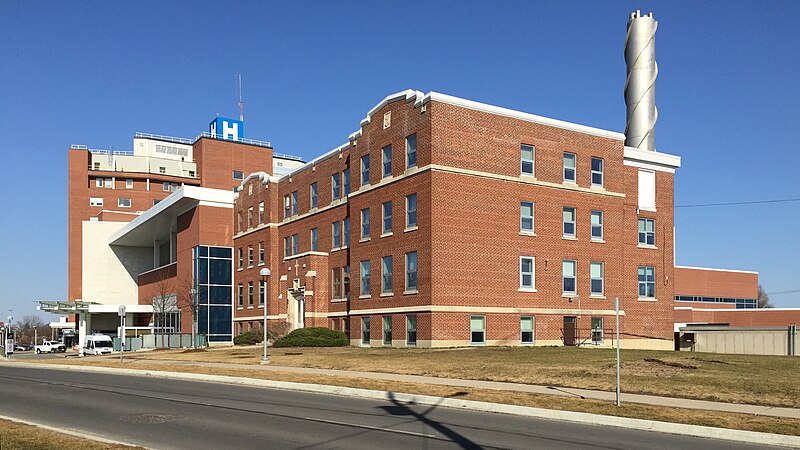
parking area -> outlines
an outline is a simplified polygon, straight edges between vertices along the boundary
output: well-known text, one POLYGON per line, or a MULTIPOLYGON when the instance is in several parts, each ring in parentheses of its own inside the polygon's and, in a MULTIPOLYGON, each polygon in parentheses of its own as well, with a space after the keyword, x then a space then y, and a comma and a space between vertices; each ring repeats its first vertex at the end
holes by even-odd
POLYGON ((64 353, 59 352, 53 353, 47 353, 37 354, 31 350, 29 351, 18 351, 11 355, 11 359, 16 360, 32 360, 51 359, 55 359, 69 357, 77 357, 78 353, 74 351, 68 351, 64 353))

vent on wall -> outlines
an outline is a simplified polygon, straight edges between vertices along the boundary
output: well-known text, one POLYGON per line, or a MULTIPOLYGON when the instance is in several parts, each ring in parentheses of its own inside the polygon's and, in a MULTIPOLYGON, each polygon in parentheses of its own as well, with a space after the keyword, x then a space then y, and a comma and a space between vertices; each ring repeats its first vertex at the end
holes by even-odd
POLYGON ((299 278, 295 278, 294 280, 293 278, 293 289, 295 290, 299 290, 300 288, 300 280, 299 278))
POLYGON ((384 113, 383 124, 383 128, 386 129, 390 127, 391 125, 391 111, 384 113))

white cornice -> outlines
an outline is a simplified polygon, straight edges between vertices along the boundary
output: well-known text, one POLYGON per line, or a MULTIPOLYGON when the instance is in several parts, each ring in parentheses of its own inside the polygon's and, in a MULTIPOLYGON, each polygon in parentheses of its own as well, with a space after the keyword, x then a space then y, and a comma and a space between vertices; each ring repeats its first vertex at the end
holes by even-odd
POLYGON ((749 274, 754 274, 758 275, 758 271, 737 270, 731 269, 713 268, 690 266, 675 265, 674 267, 683 269, 702 270, 724 272, 742 273, 749 274))
POLYGON ((663 170, 672 172, 681 165, 681 158, 678 156, 659 152, 642 150, 632 147, 624 146, 624 164, 632 166, 643 166, 657 170, 663 170))

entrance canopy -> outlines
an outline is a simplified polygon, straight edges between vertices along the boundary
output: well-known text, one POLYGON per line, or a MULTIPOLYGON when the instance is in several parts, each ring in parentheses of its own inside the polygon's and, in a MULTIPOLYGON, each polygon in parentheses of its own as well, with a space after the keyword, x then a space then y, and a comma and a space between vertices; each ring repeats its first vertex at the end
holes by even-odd
MULTIPOLYGON (((64 315, 77 314, 89 314, 112 313, 116 314, 120 305, 116 304, 102 304, 95 302, 90 302, 78 300, 74 302, 64 301, 40 301, 37 309, 41 311, 64 315)), ((126 305, 126 313, 153 313, 153 309, 152 305, 137 305, 126 305)))

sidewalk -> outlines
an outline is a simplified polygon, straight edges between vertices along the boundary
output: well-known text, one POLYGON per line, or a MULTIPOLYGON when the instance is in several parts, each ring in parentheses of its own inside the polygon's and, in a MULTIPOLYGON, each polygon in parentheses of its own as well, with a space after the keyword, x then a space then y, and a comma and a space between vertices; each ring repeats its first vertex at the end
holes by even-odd
MULTIPOLYGON (((615 401, 615 393, 595 390, 502 382, 484 381, 372 372, 263 365, 256 365, 187 361, 136 359, 128 361, 130 365, 143 364, 195 366, 203 367, 268 371, 301 374, 346 377, 458 387, 475 388, 538 394, 564 396, 609 401, 615 401)), ((622 392, 621 397, 622 402, 645 404, 657 406, 717 411, 796 419, 800 419, 800 409, 740 404, 636 394, 629 394, 622 392)))

